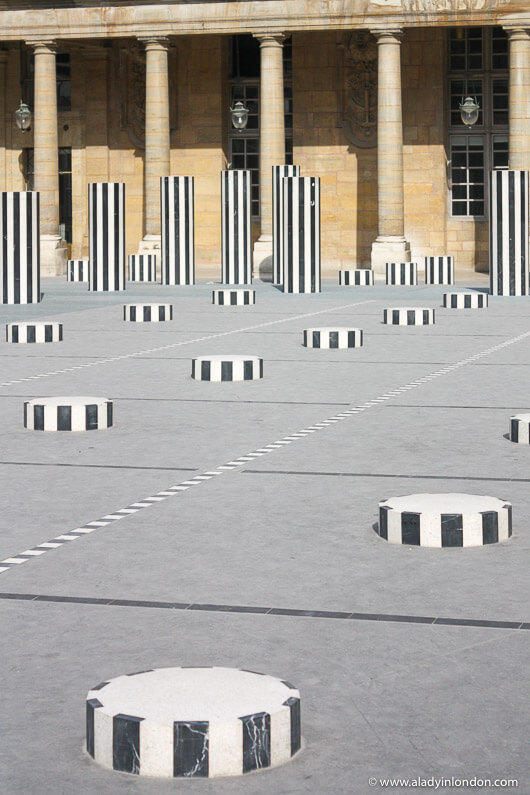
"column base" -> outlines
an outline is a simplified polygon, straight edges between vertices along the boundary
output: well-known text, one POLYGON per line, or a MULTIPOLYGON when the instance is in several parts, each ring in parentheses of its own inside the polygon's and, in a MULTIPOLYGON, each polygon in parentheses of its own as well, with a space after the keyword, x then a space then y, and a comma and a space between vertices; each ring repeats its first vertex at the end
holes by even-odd
POLYGON ((66 276, 66 272, 68 256, 68 250, 66 242, 58 235, 40 234, 40 274, 42 277, 57 276, 66 276))
POLYGON ((396 236, 379 236, 372 245, 371 258, 371 266, 376 276, 386 276, 386 262, 411 262, 411 257, 410 244, 404 237, 396 236))
POLYGON ((161 254, 161 235, 146 234, 143 240, 139 242, 138 254, 149 254, 157 256, 160 260, 161 254))
POLYGON ((261 237, 254 243, 253 254, 253 277, 260 278, 267 280, 272 280, 273 256, 272 237, 261 237))

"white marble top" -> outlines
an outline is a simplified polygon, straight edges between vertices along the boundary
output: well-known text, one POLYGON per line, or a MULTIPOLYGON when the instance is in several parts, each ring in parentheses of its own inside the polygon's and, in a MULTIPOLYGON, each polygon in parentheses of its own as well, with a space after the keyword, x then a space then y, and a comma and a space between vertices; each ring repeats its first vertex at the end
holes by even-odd
POLYGON ((319 327, 309 328, 305 330, 308 332, 319 332, 323 333, 336 332, 358 332, 362 329, 351 327, 341 327, 335 326, 333 327, 319 327))
POLYGON ((259 361, 259 357, 255 355, 243 354, 220 354, 216 355, 206 355, 194 357, 194 361, 225 362, 230 361, 234 362, 249 361, 259 361))
POLYGON ((31 405, 35 404, 39 405, 54 406, 83 405, 101 404, 109 401, 109 398, 105 397, 81 396, 55 396, 51 397, 43 397, 32 399, 27 402, 31 405))
POLYGON ((104 711, 113 714, 123 713, 162 723, 177 721, 228 721, 260 712, 276 713, 289 697, 299 697, 299 691, 290 688, 279 679, 269 676, 225 667, 183 668, 176 667, 159 669, 134 675, 122 676, 112 680, 100 690, 89 691, 88 698, 97 698, 103 705, 104 711))
POLYGON ((490 496, 477 495, 462 493, 421 493, 389 498, 379 504, 402 512, 410 512, 428 514, 455 514, 474 513, 486 511, 498 511, 507 502, 490 496))
POLYGON ((515 419, 524 421, 525 422, 530 422, 530 413, 520 413, 522 414, 517 414, 512 416, 511 419, 515 419))

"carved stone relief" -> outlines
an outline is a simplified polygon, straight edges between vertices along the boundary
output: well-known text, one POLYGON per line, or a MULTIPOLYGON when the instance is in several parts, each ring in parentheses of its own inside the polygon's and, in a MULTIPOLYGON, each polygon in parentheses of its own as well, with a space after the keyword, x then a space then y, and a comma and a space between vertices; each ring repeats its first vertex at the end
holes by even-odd
POLYGON ((342 53, 340 68, 341 72, 339 86, 341 86, 340 123, 348 140, 356 146, 366 148, 375 146, 377 133, 377 46, 375 38, 368 31, 356 30, 350 34, 346 42, 340 46, 342 53))

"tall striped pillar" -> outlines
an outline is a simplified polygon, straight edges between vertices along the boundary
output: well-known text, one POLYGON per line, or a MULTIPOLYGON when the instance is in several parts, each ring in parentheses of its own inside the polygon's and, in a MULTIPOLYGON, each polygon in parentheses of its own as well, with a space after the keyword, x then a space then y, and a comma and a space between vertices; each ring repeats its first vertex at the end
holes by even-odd
POLYGON ((89 183, 89 291, 119 291, 125 289, 125 185, 121 183, 89 183))
POLYGON ((301 177, 283 177, 283 249, 284 271, 283 279, 284 293, 310 293, 321 292, 320 242, 320 177, 301 177))
POLYGON ((251 233, 251 170, 226 170, 221 172, 222 226, 222 282, 226 284, 250 284, 252 280, 251 233))
POLYGON ((494 295, 507 295, 516 296, 530 294, 529 272, 529 172, 518 170, 493 170, 490 175, 490 293, 494 295))
POLYGON ((160 179, 161 197, 161 240, 162 262, 161 283, 168 285, 190 285, 195 283, 194 260, 194 177, 186 176, 165 176, 160 179))
POLYGON ((283 204, 282 177, 291 176, 300 176, 300 167, 296 165, 274 165, 272 168, 272 208, 273 228, 272 232, 273 236, 273 284, 279 285, 283 283, 283 243, 282 226, 283 204))
POLYGON ((6 304, 24 304, 40 302, 40 248, 39 225, 39 192, 0 192, 0 283, 1 303, 6 304))

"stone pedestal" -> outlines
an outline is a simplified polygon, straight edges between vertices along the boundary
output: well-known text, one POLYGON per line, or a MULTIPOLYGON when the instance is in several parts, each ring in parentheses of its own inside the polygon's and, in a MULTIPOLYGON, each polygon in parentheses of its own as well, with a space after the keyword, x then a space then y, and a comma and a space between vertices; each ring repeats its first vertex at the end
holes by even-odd
POLYGON ((339 286, 374 286, 374 272, 370 269, 353 269, 351 270, 339 270, 339 286))
POLYGON ((235 289, 218 289, 212 291, 212 303, 216 305, 225 306, 230 306, 255 305, 255 290, 235 289))
POLYGON ((69 282, 89 282, 89 260, 67 260, 67 270, 66 277, 69 282))
POLYGON ((442 256, 424 257, 425 284, 430 285, 453 285, 455 280, 454 267, 454 258, 451 256, 442 256))
POLYGON ((430 308, 419 308, 401 307, 399 308, 390 308, 384 309, 384 317, 383 322, 386 324, 404 326, 421 326, 435 324, 435 316, 434 309, 430 308))
POLYGON ((473 309, 488 308, 488 295, 484 293, 472 292, 455 292, 453 293, 444 293, 443 298, 443 305, 445 308, 456 309, 473 309))
POLYGON ((54 322, 26 322, 24 323, 14 323, 6 325, 6 341, 12 343, 30 344, 31 343, 49 343, 62 341, 63 337, 63 327, 62 323, 54 322))
POLYGON ((263 378, 263 359, 253 355, 234 355, 225 354, 221 355, 212 355, 197 357, 192 360, 192 377, 196 380, 221 382, 257 380, 263 378))
POLYGON ((123 321, 141 323, 152 323, 168 321, 173 319, 173 308, 171 304, 165 303, 142 303, 138 304, 132 304, 124 305, 123 310, 123 321))
POLYGON ((76 397, 53 397, 37 398, 24 403, 24 427, 33 430, 54 432, 59 431, 86 431, 110 428, 113 423, 113 403, 106 398, 96 397, 74 396, 76 397))
POLYGON ((315 328, 305 329, 303 333, 303 345, 308 348, 329 349, 344 349, 360 347, 363 345, 363 330, 356 328, 341 328, 337 327, 325 328, 315 328))
POLYGON ((417 263, 409 262, 388 262, 386 265, 386 284, 396 286, 416 286, 418 282, 417 263))

